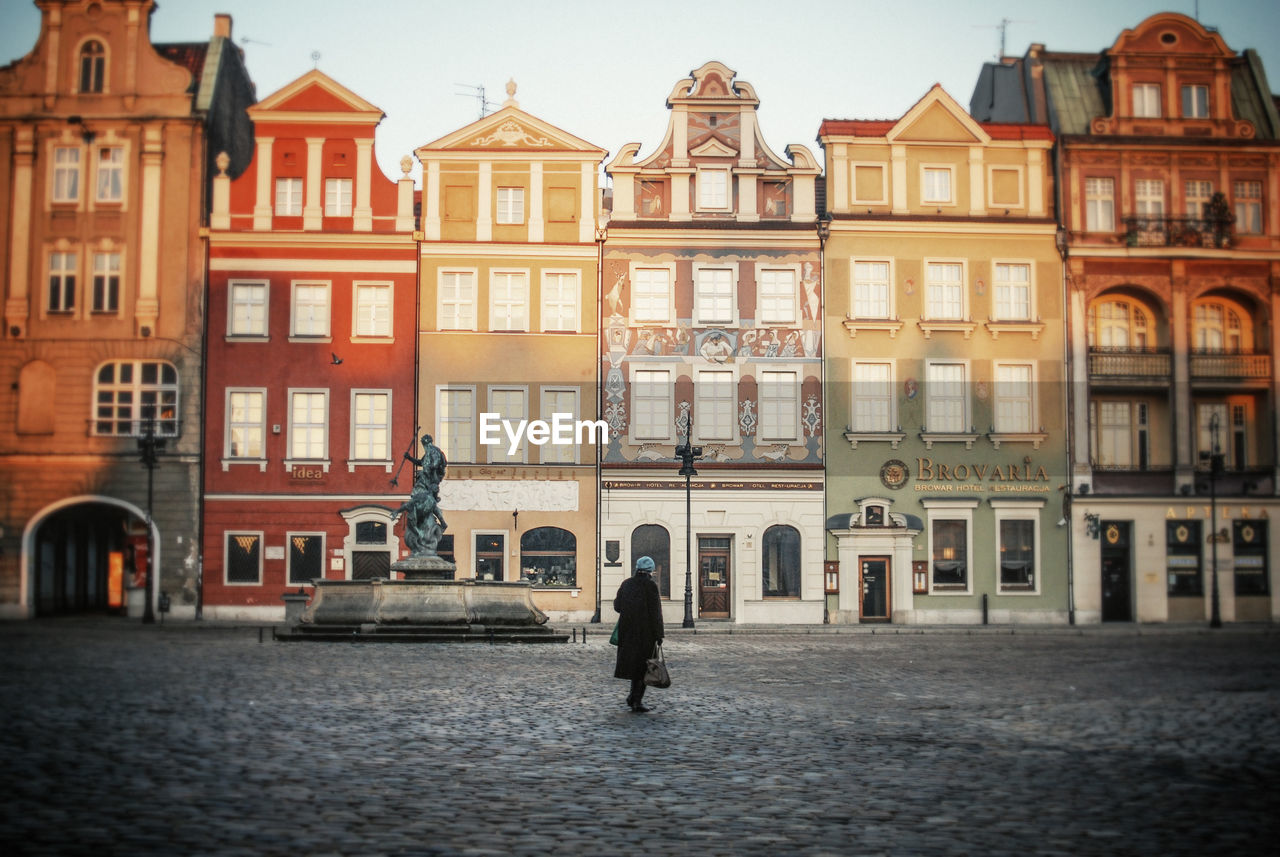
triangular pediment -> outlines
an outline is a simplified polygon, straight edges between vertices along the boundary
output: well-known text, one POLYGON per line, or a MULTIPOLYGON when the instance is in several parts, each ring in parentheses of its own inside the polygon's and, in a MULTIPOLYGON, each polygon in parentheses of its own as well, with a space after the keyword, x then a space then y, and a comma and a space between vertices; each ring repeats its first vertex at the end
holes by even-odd
POLYGON ((690 151, 689 154, 694 157, 737 157, 738 151, 719 139, 713 137, 690 151))
POLYGON ((312 70, 283 87, 248 109, 250 116, 256 121, 299 121, 306 115, 322 114, 329 116, 348 114, 350 118, 363 118, 377 124, 384 115, 382 110, 318 70, 312 70))
POLYGON ((599 158, 604 156, 605 150, 533 116, 514 106, 508 106, 419 148, 418 152, 429 151, 529 151, 598 153, 599 158))
POLYGON ((893 126, 886 136, 890 142, 953 143, 960 144, 988 144, 991 138, 974 119, 938 83, 893 126))

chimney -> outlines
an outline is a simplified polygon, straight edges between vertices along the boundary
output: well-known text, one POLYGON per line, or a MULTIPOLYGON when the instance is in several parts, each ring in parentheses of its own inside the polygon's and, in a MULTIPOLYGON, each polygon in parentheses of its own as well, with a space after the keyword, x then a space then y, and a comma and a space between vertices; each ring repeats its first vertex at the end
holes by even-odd
POLYGON ((225 13, 219 13, 214 15, 214 30, 213 35, 215 38, 220 37, 230 40, 232 37, 232 15, 225 13))

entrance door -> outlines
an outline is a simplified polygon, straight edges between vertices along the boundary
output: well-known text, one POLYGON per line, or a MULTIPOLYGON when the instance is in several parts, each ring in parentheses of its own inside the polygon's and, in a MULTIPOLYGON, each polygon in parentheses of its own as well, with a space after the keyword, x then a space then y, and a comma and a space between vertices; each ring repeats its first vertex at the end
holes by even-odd
POLYGON ((863 557, 860 561, 860 579, 861 587, 860 620, 866 622, 885 621, 889 619, 888 588, 890 564, 890 557, 863 557))
POLYGON ((1102 621, 1132 621, 1131 584, 1131 560, 1130 539, 1131 521, 1103 521, 1100 526, 1101 548, 1102 621))
POLYGON ((112 554, 119 556, 114 562, 120 567, 120 583, 141 585, 145 581, 146 553, 145 529, 142 521, 123 509, 108 504, 86 503, 62 509, 52 514, 40 524, 35 533, 32 575, 32 597, 36 614, 42 616, 91 611, 104 611, 118 605, 119 592, 113 598, 111 576, 112 554))
POLYGON ((728 618, 730 611, 730 538, 722 536, 700 536, 698 541, 699 575, 699 616, 706 618, 728 618))

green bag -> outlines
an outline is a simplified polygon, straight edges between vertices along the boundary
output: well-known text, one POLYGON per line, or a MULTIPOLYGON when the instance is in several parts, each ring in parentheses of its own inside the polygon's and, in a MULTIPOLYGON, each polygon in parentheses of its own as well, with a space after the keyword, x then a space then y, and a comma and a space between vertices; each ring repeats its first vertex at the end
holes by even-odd
POLYGON ((615 646, 619 645, 619 627, 617 623, 616 623, 611 635, 609 639, 610 644, 615 646))

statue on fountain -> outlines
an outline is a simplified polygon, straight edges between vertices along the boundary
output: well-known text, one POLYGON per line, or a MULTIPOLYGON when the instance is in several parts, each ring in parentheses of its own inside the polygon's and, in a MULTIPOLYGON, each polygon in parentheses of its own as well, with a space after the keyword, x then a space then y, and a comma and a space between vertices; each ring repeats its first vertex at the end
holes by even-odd
POLYGON ((391 571, 403 573, 406 579, 452 579, 456 568, 454 563, 438 555, 438 546, 448 526, 439 507, 439 489, 447 468, 447 461, 442 451, 435 445, 431 434, 422 434, 421 439, 423 450, 420 457, 413 456, 413 448, 404 452, 404 458, 412 463, 416 469, 413 486, 409 500, 402 504, 398 512, 405 520, 404 542, 411 555, 392 564, 391 571))

